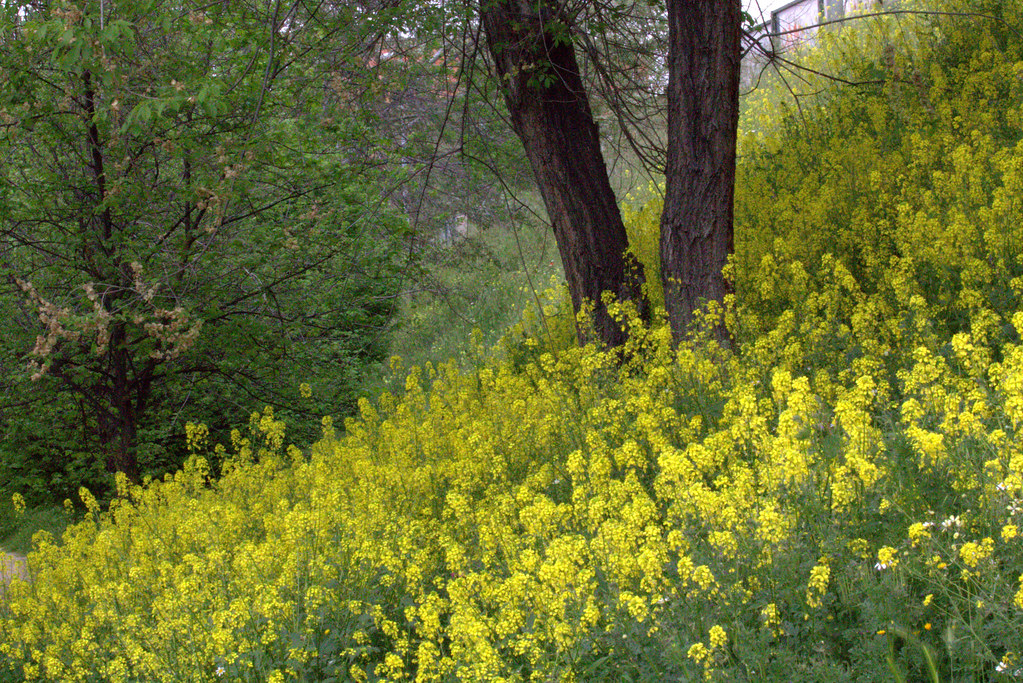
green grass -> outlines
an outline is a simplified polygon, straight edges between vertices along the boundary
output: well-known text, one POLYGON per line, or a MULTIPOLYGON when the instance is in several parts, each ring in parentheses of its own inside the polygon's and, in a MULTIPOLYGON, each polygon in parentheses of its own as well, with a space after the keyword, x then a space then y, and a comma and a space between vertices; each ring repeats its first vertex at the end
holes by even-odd
POLYGON ((55 538, 60 538, 65 528, 75 520, 75 515, 58 506, 30 508, 19 514, 14 511, 8 500, 0 512, 3 516, 1 529, 6 533, 0 540, 0 547, 9 552, 27 554, 32 548, 32 538, 38 531, 47 531, 55 538))
MULTIPOLYGON (((548 227, 527 223, 521 225, 496 227, 481 231, 453 244, 434 247, 424 258, 424 271, 418 281, 411 283, 401 302, 392 335, 391 355, 401 357, 403 367, 419 366, 442 359, 456 358, 463 366, 472 361, 470 340, 475 330, 479 330, 479 339, 486 348, 492 345, 521 319, 524 310, 536 307, 553 280, 559 282, 563 280, 560 258, 553 235, 548 227)), ((383 389, 392 390, 389 367, 382 367, 377 375, 366 382, 365 392, 371 395, 383 389)))

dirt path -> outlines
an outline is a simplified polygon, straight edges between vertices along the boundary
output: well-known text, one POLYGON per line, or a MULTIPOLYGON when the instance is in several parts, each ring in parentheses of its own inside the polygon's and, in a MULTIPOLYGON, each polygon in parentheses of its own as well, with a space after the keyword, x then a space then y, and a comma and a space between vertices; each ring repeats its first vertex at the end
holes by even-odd
POLYGON ((26 569, 26 558, 22 555, 14 553, 9 553, 0 549, 0 590, 9 582, 11 578, 16 576, 24 578, 27 574, 26 569))

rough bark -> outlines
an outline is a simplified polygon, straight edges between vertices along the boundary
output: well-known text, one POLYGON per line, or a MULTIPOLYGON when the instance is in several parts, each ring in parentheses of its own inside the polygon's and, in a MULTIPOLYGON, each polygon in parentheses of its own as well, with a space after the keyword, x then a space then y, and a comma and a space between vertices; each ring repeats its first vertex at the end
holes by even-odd
MULTIPOLYGON (((609 181, 598 132, 579 71, 569 25, 558 16, 554 5, 543 0, 536 3, 525 0, 481 0, 480 12, 488 44, 517 136, 521 140, 551 220, 575 310, 579 311, 586 302, 592 302, 592 335, 611 348, 623 344, 627 334, 610 316, 601 300, 602 292, 611 292, 620 300, 634 301, 643 317, 648 316, 648 305, 643 294, 643 267, 626 251, 628 242, 618 205, 609 181)), ((591 340, 588 326, 576 328, 581 343, 591 340)))
MULTIPOLYGON (((722 301, 731 288, 721 273, 733 248, 733 212, 741 41, 741 4, 739 0, 667 0, 669 25, 668 146, 665 201, 661 224, 661 264, 666 306, 675 342, 681 341, 691 326, 694 312, 707 301, 722 301)), ((728 336, 723 324, 716 329, 719 340, 728 344, 728 336)))

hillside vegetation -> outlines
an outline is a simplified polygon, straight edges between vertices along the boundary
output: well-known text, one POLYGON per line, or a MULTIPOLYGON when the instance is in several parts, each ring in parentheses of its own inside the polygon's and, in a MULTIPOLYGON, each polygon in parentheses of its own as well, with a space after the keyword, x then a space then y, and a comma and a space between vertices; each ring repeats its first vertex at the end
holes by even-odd
MULTIPOLYGON (((733 303, 706 316, 725 315, 738 351, 722 350, 707 331, 674 350, 665 325, 644 326, 619 309, 633 335, 624 355, 566 344, 572 322, 558 315, 556 290, 542 318, 534 313, 492 350, 471 339, 472 372, 444 362, 406 370, 404 392, 360 400, 360 416, 339 427, 324 420, 321 439, 307 449, 287 445, 285 426, 268 408, 224 446, 210 445, 202 425, 189 425, 190 461, 180 473, 138 488, 122 480, 108 512, 82 491, 90 515, 58 539, 41 535, 30 559, 31 582, 13 581, 0 608, 0 679, 4 680, 839 681, 1006 681, 1023 677, 1023 305, 1023 9, 1015 2, 971 2, 972 16, 897 17, 828 36, 813 63, 861 86, 804 79, 794 101, 781 81, 748 101, 740 154, 733 303)), ((633 242, 653 281, 658 200, 633 200, 626 212, 633 242)))

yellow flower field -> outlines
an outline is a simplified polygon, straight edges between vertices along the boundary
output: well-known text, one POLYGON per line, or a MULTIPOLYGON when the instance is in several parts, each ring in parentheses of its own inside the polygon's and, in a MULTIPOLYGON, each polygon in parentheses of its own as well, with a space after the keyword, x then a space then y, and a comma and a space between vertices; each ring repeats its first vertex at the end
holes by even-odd
MULTIPOLYGON (((267 408, 225 446, 210 445, 201 425, 189 427, 190 462, 180 473, 138 488, 123 481, 108 511, 82 490, 90 515, 59 539, 41 537, 29 558, 30 582, 14 581, 0 609, 0 680, 325 681, 664 681, 1012 680, 1023 675, 1023 277, 1023 42, 1011 33, 941 17, 899 26, 906 39, 894 45, 883 27, 835 36, 821 60, 841 52, 849 79, 881 72, 883 85, 829 91, 800 114, 777 98, 750 105, 737 195, 736 296, 723 311, 709 311, 690 342, 673 349, 664 324, 645 326, 617 307, 633 335, 624 355, 559 343, 526 321, 494 350, 473 342, 474 370, 443 362, 407 371, 404 392, 361 400, 359 417, 338 428, 325 418, 322 438, 307 447, 287 446, 285 425, 267 408), (725 315, 738 350, 721 349, 711 333, 716 315, 725 315)), ((641 258, 660 214, 655 191, 625 208, 641 258)), ((995 2, 1007 22, 1023 27, 1019 4, 995 2)), ((572 320, 548 321, 570 331, 572 320)))

